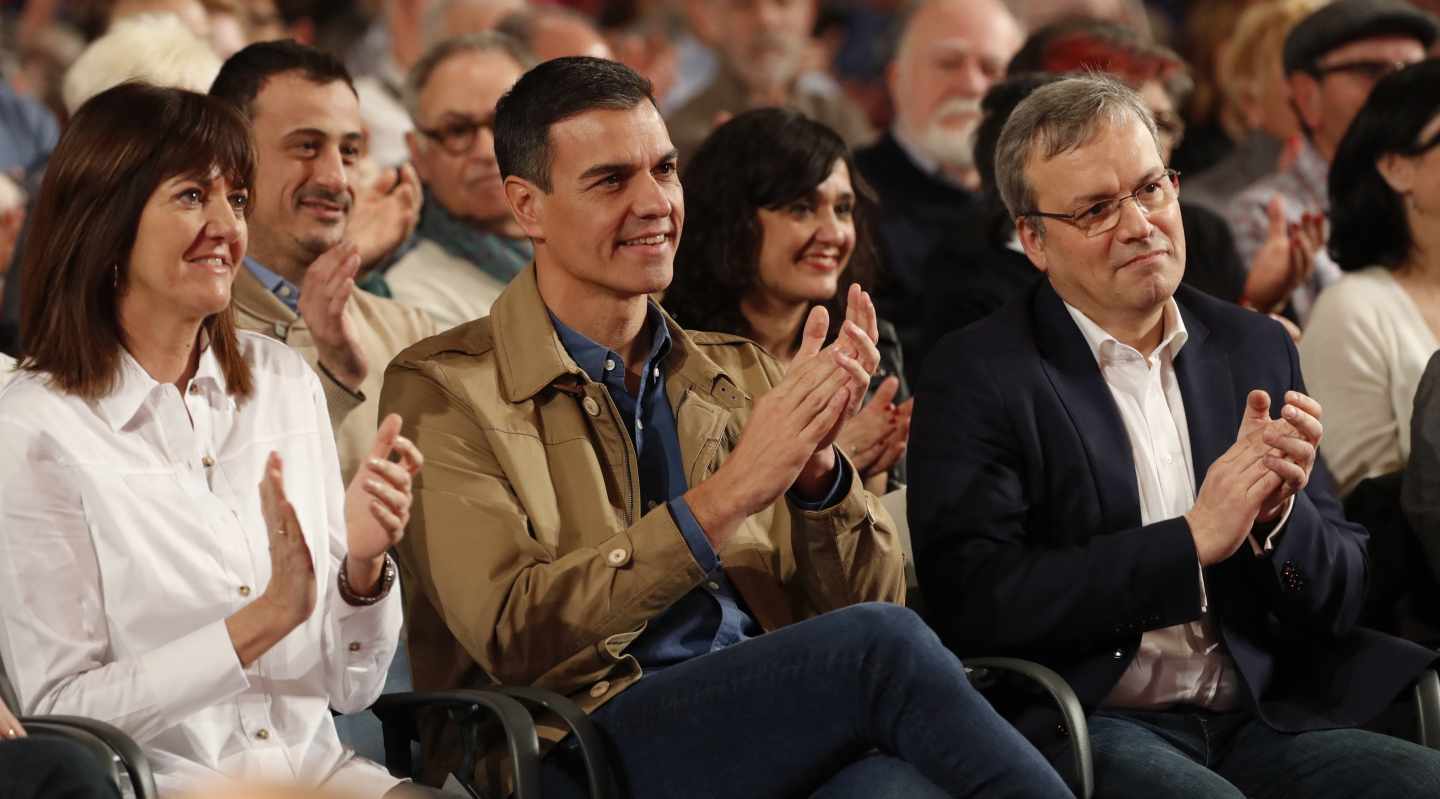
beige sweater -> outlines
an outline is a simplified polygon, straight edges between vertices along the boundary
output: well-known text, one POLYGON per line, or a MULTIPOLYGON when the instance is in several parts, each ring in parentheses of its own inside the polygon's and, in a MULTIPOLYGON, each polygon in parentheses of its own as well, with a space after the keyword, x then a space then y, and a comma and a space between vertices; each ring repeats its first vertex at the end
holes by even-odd
POLYGON ((1336 480, 1341 496, 1349 493, 1360 480, 1402 469, 1409 455, 1412 411, 1415 391, 1430 356, 1440 346, 1414 302, 1385 267, 1376 266, 1348 274, 1321 293, 1311 313, 1299 348, 1303 373, 1308 390, 1324 407, 1321 453, 1336 480))
POLYGON ((368 373, 358 394, 351 392, 318 367, 318 353, 306 323, 260 283, 248 269, 239 269, 232 291, 238 326, 285 342, 298 351, 317 373, 323 386, 334 431, 343 479, 347 484, 368 452, 378 426, 378 402, 384 373, 388 364, 400 351, 422 339, 438 333, 440 329, 428 315, 397 302, 356 290, 347 307, 347 313, 353 321, 368 362, 368 373))

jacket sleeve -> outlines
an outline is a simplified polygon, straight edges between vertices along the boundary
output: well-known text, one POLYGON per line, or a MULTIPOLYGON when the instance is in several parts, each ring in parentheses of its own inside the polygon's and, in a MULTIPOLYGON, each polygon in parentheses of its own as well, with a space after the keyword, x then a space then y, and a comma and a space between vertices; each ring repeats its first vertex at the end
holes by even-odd
MULTIPOLYGON (((421 590, 444 617, 452 634, 482 669, 502 683, 546 685, 567 691, 605 663, 607 645, 614 636, 630 636, 705 579, 667 505, 661 503, 630 526, 605 536, 562 533, 562 538, 600 540, 600 545, 557 552, 531 535, 529 518, 511 479, 520 480, 524 468, 547 468, 542 443, 534 441, 534 460, 523 464, 503 460, 491 442, 496 437, 514 435, 484 421, 450 384, 441 366, 394 363, 388 370, 380 401, 382 413, 398 412, 404 419, 404 432, 426 456, 425 467, 415 481, 411 525, 399 548, 414 590, 421 590)), ((566 519, 565 526, 605 525, 600 513, 594 518, 566 519)))
MULTIPOLYGON (((1269 577, 1268 584, 1275 592, 1271 606, 1285 627, 1339 636, 1354 627, 1363 608, 1367 573, 1367 531, 1360 525, 1347 521, 1335 493, 1335 486, 1322 458, 1318 457, 1306 488, 1296 496, 1291 514, 1271 556, 1260 561, 1269 577)), ((1306 389, 1301 373, 1298 353, 1286 333, 1276 330, 1289 357, 1290 389, 1304 393, 1306 389)))
POLYGON ((1411 424, 1411 453, 1403 476, 1402 505, 1406 517, 1425 551, 1431 574, 1440 576, 1440 351, 1430 358, 1417 389, 1411 424))
POLYGON ((963 654, 1085 652, 1112 640, 1197 619, 1201 610, 1199 565, 1187 523, 1181 518, 1096 535, 1052 527, 1035 505, 1063 506, 1063 497, 1036 498, 1046 491, 1045 476, 1084 492, 1093 480, 1085 461, 1042 463, 1031 398, 1018 395, 1027 387, 1012 376, 1000 379, 977 358, 967 357, 965 339, 952 337, 937 347, 918 386, 910 452, 909 514, 920 586, 929 617, 949 644, 963 654))
MULTIPOLYGON (((848 464, 849 485, 839 501, 825 509, 813 510, 800 507, 787 492, 783 501, 785 510, 790 516, 793 548, 797 566, 793 589, 798 589, 810 609, 822 613, 859 603, 876 601, 904 604, 906 591, 903 547, 893 521, 877 497, 866 490, 857 469, 848 464)), ((757 350, 766 383, 756 398, 783 380, 783 370, 772 357, 757 350)), ((837 457, 846 457, 836 448, 837 457)))

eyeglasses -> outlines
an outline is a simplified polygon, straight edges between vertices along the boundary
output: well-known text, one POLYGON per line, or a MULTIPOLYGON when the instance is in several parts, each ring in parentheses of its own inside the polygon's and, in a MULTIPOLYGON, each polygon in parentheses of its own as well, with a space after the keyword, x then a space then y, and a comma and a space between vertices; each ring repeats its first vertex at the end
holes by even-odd
POLYGON ((1324 66, 1315 65, 1309 70, 1314 77, 1319 78, 1338 73, 1346 73, 1353 74, 1371 81, 1376 81, 1405 68, 1411 64, 1401 61, 1369 60, 1360 60, 1324 66))
POLYGON ((416 127, 418 132, 435 142, 450 155, 459 156, 468 153, 474 145, 478 132, 483 128, 493 128, 493 119, 482 121, 461 117, 439 128, 431 129, 416 127))
POLYGON ((1128 200, 1134 200, 1138 209, 1147 214, 1165 209, 1178 199, 1179 172, 1168 168, 1158 177, 1143 184, 1130 193, 1091 203, 1068 214, 1054 213, 1033 210, 1020 213, 1018 217, 1041 217, 1055 219, 1072 225, 1087 237, 1094 237, 1118 227, 1123 203, 1128 200))

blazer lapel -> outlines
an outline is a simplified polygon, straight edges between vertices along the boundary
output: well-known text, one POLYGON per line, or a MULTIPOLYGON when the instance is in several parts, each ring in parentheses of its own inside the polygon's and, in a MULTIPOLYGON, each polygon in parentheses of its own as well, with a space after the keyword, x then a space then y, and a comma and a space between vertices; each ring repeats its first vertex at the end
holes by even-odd
POLYGON ((1065 408, 1084 447, 1095 484, 1096 496, 1108 529, 1127 529, 1140 524, 1140 508, 1137 480, 1129 439, 1109 388, 1105 383, 1093 353, 1048 280, 1040 280, 1036 288, 1032 303, 1039 350, 1047 377, 1065 408))
POLYGON ((1240 418, 1240 409, 1227 354, 1210 339, 1210 331, 1182 302, 1182 294, 1177 300, 1189 337, 1174 361, 1176 376, 1184 403, 1197 491, 1209 468, 1233 443, 1240 418))

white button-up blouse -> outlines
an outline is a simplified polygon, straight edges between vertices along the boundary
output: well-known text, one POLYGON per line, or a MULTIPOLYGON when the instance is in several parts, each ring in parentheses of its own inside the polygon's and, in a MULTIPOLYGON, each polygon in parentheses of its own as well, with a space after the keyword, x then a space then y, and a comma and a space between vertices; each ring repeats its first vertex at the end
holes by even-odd
POLYGON ((361 796, 380 797, 398 782, 379 766, 355 757, 339 742, 330 711, 360 712, 378 697, 396 645, 402 617, 398 589, 373 607, 351 607, 338 595, 337 573, 346 551, 343 486, 321 384, 300 356, 280 343, 242 332, 239 345, 254 374, 254 395, 236 404, 212 351, 206 351, 186 392, 155 381, 126 353, 114 392, 94 403, 58 392, 39 374, 21 373, 0 391, 0 633, 0 651, 26 714, 73 714, 108 721, 138 740, 152 761, 161 793, 224 778, 323 784, 361 796), (274 449, 282 455, 287 496, 294 506, 316 564, 318 603, 313 615, 250 666, 242 669, 224 621, 263 593, 270 576, 269 542, 258 490, 267 454, 274 449))

